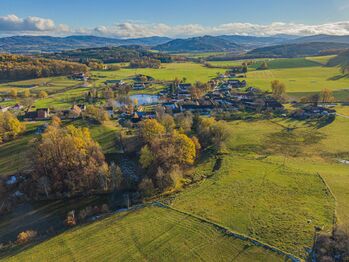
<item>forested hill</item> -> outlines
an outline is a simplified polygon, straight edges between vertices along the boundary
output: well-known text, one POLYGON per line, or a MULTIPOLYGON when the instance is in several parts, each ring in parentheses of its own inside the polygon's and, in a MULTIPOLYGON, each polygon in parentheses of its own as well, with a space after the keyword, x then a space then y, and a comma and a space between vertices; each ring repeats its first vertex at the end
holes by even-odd
POLYGON ((104 63, 131 62, 129 61, 136 60, 146 58, 160 60, 162 63, 171 62, 171 56, 165 54, 152 52, 140 46, 135 45, 133 46, 107 47, 95 48, 80 49, 67 51, 51 54, 45 54, 44 56, 47 58, 57 59, 70 61, 75 62, 85 63, 91 60, 97 60, 104 63))
POLYGON ((88 67, 82 64, 63 61, 45 59, 41 58, 36 58, 25 56, 4 54, 0 54, 0 81, 12 81, 54 76, 70 75, 70 74, 87 71, 88 67))
POLYGON ((329 61, 327 65, 330 66, 341 66, 341 67, 345 66, 349 66, 349 49, 339 54, 335 57, 329 60, 329 61))
POLYGON ((47 36, 16 36, 0 38, 0 53, 34 54, 58 52, 75 49, 89 48, 110 46, 131 45, 140 45, 153 46, 170 41, 172 39, 165 37, 156 37, 158 36, 151 37, 128 39, 121 39, 102 37, 80 35, 82 36, 55 37, 47 36))
POLYGON ((154 47, 155 50, 170 52, 212 52, 235 51, 241 51, 243 48, 239 45, 224 39, 218 37, 208 36, 204 36, 202 37, 197 37, 186 39, 179 39, 173 40, 164 44, 154 47))
POLYGON ((253 50, 247 53, 248 56, 261 57, 288 57, 286 58, 298 57, 311 56, 325 54, 338 54, 339 52, 349 48, 349 44, 343 43, 330 43, 315 42, 311 43, 289 44, 258 48, 253 50))

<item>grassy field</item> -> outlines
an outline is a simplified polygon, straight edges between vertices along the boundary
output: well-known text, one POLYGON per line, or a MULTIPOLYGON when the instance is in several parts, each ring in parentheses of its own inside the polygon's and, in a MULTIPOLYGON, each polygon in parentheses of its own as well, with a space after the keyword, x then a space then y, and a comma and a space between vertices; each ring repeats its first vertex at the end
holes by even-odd
POLYGON ((305 59, 312 61, 325 65, 326 65, 328 61, 336 56, 337 55, 330 55, 326 56, 320 56, 308 57, 305 59))
POLYGON ((339 69, 337 68, 316 66, 316 67, 293 68, 285 69, 280 69, 257 71, 252 71, 247 74, 248 85, 256 86, 264 90, 270 90, 270 82, 273 80, 279 80, 286 84, 286 88, 288 93, 298 92, 302 92, 306 93, 311 92, 318 92, 325 88, 330 89, 334 91, 342 89, 349 89, 349 78, 345 77, 343 78, 339 76, 339 69))
MULTIPOLYGON (((269 136, 282 130, 282 126, 265 121, 232 123, 232 139, 229 144, 230 154, 224 157, 222 167, 214 176, 200 184, 189 189, 178 195, 172 203, 174 207, 188 211, 222 224, 234 230, 250 235, 282 249, 301 256, 306 256, 306 248, 311 247, 314 226, 323 226, 325 230, 331 230, 334 211, 334 199, 327 193, 326 188, 321 179, 316 173, 297 169, 283 164, 277 161, 273 162, 268 157, 269 153, 265 151, 269 147, 264 144, 269 136)), ((205 171, 209 173, 213 169, 209 168, 205 171)), ((280 152, 272 152, 277 156, 280 152)))
POLYGON ((151 76, 158 80, 163 80, 165 81, 174 80, 176 77, 180 79, 186 77, 188 82, 195 83, 193 82, 199 81, 206 82, 217 75, 215 74, 220 70, 207 68, 199 64, 193 63, 171 63, 167 64, 162 64, 161 69, 151 69, 147 68, 143 69, 123 69, 116 71, 96 71, 92 74, 98 78, 97 83, 102 83, 107 80, 116 79, 124 79, 137 74, 142 74, 151 76))
POLYGON ((269 69, 280 69, 291 68, 310 67, 319 66, 320 63, 315 60, 314 61, 309 59, 301 58, 282 58, 278 59, 257 59, 247 60, 225 61, 218 61, 208 62, 211 64, 215 66, 239 66, 243 63, 247 61, 253 61, 254 63, 249 66, 249 69, 253 71, 260 67, 261 63, 265 61, 268 65, 269 69))
POLYGON ((16 89, 20 92, 24 91, 27 88, 31 88, 29 89, 33 92, 38 92, 41 90, 43 90, 49 93, 59 91, 71 86, 74 86, 80 84, 82 82, 69 79, 67 77, 61 76, 63 77, 55 77, 41 78, 29 80, 18 81, 0 84, 0 91, 8 91, 12 89, 16 89))
POLYGON ((252 245, 247 242, 223 235, 220 231, 209 225, 177 212, 165 209, 153 207, 150 207, 126 213, 121 213, 83 227, 79 227, 69 231, 11 257, 7 257, 6 261, 66 261, 70 260, 79 261, 106 261, 110 260, 119 261, 223 261, 231 260, 238 261, 285 261, 282 257, 252 245))
POLYGON ((34 123, 26 124, 26 132, 22 135, 14 140, 0 145, 0 176, 3 176, 15 173, 17 171, 27 167, 31 160, 30 158, 29 151, 32 145, 30 141, 36 137, 35 132, 36 128, 42 125, 42 122, 36 122, 34 123))

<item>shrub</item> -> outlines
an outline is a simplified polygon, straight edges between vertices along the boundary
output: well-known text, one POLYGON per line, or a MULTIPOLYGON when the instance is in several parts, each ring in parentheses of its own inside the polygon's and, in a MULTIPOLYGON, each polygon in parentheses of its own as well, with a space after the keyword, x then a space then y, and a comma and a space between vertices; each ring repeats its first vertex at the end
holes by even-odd
POLYGON ((65 221, 65 223, 66 225, 71 227, 76 225, 77 223, 75 216, 75 211, 70 211, 67 215, 67 217, 65 221))
POLYGON ((33 230, 26 230, 28 231, 24 231, 18 234, 17 239, 16 243, 17 242, 19 244, 23 244, 28 242, 35 238, 37 236, 37 232, 33 230))

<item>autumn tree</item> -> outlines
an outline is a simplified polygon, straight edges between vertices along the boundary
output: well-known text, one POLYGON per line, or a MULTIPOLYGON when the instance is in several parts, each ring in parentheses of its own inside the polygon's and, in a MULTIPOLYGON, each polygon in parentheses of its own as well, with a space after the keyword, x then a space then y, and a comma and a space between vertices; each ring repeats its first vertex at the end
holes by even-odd
POLYGON ((34 104, 35 102, 34 98, 30 97, 26 97, 22 99, 21 102, 22 106, 23 106, 25 111, 28 112, 34 104))
POLYGON ((196 132, 197 132, 200 142, 201 145, 205 147, 210 147, 214 149, 215 151, 220 152, 225 148, 226 143, 230 136, 230 129, 227 123, 223 121, 216 121, 215 119, 211 118, 201 118, 198 124, 196 132))
POLYGON ((164 113, 166 114, 160 115, 162 116, 158 118, 160 123, 165 127, 167 133, 169 133, 173 131, 176 125, 174 119, 171 115, 164 113))
POLYGON ((57 116, 53 116, 51 120, 51 125, 55 127, 60 127, 62 123, 61 119, 57 116))
POLYGON ((188 133, 191 131, 193 124, 193 114, 189 111, 187 112, 181 113, 176 115, 175 120, 176 123, 178 127, 181 132, 188 133))
POLYGON ((322 90, 320 94, 320 101, 323 103, 329 103, 334 101, 336 99, 333 96, 333 94, 331 90, 326 88, 322 90))
POLYGON ((165 127, 161 124, 155 119, 148 119, 141 122, 139 130, 139 134, 141 138, 145 143, 149 143, 153 140, 155 139, 159 139, 164 135, 166 131, 165 127))
POLYGON ((267 62, 265 61, 263 62, 262 63, 258 68, 258 70, 267 70, 269 67, 267 62))
POLYGON ((108 166, 105 161, 104 155, 99 145, 93 140, 89 131, 87 128, 77 128, 73 126, 68 126, 64 128, 50 125, 36 144, 33 155, 33 177, 37 184, 37 193, 45 194, 48 198, 52 193, 54 197, 71 196, 79 194, 87 194, 95 192, 99 192, 107 190, 109 185, 108 166))
POLYGON ((30 97, 31 93, 30 94, 30 89, 25 89, 25 91, 23 93, 23 97, 27 98, 30 97))
POLYGON ((112 162, 109 169, 110 171, 110 178, 111 182, 110 189, 113 191, 120 191, 122 188, 122 184, 124 179, 123 176, 122 172, 119 166, 112 162))
POLYGON ((286 90, 285 84, 283 83, 278 80, 274 80, 273 82, 272 80, 271 86, 272 90, 272 94, 275 99, 283 100, 285 96, 286 90))
POLYGON ((42 98, 47 98, 48 96, 47 92, 42 90, 41 90, 38 95, 39 98, 44 99, 42 98))
POLYGON ((320 101, 320 95, 318 94, 314 94, 304 97, 302 97, 300 101, 302 103, 309 103, 313 105, 314 106, 318 106, 318 104, 320 101))
POLYGON ((24 132, 25 128, 25 126, 18 120, 16 116, 9 112, 0 112, 0 143, 5 142, 11 140, 15 138, 20 134, 24 132))
POLYGON ((102 124, 103 122, 108 121, 110 120, 108 112, 106 112, 103 108, 95 106, 96 105, 88 105, 84 114, 87 117, 93 119, 98 122, 102 124))
POLYGON ((18 95, 18 91, 16 89, 12 89, 11 88, 10 95, 12 98, 16 98, 18 95))
POLYGON ((141 149, 140 154, 140 164, 141 164, 143 168, 147 168, 151 165, 154 160, 154 156, 150 149, 148 145, 146 145, 141 149))

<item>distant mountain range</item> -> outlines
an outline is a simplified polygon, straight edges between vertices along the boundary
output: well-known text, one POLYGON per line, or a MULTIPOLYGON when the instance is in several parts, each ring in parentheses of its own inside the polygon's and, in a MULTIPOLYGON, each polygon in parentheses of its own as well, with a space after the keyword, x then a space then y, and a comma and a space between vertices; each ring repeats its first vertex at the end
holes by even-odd
POLYGON ((160 45, 155 46, 153 49, 161 51, 172 52, 224 52, 239 51, 244 50, 242 46, 235 43, 218 37, 208 36, 201 37, 197 37, 185 39, 176 39, 160 45))
POLYGON ((57 52, 76 49, 111 46, 132 45, 138 45, 153 46, 165 43, 173 39, 165 37, 157 37, 159 36, 152 37, 128 39, 120 39, 90 36, 75 36, 61 37, 39 36, 14 36, 12 37, 0 38, 0 52, 28 54, 39 53, 46 53, 57 52))
MULTIPOLYGON (((296 47, 308 48, 308 46, 295 46, 295 44, 320 43, 328 43, 328 47, 333 48, 338 48, 333 44, 349 44, 349 36, 317 35, 302 37, 287 35, 279 35, 262 37, 234 35, 222 35, 220 36, 209 36, 195 37, 184 39, 173 39, 166 37, 157 37, 159 36, 141 38, 125 39, 91 36, 75 36, 61 37, 39 36, 17 36, 0 38, 0 53, 18 53, 25 54, 48 53, 87 48, 93 48, 111 46, 115 46, 138 45, 151 47, 152 49, 167 52, 243 52, 250 51, 257 48, 259 50, 253 52, 261 51, 259 48, 274 46, 274 50, 280 49, 280 46, 289 47, 296 47), (291 44, 294 46, 286 46, 291 44)), ((317 44, 314 50, 323 50, 324 45, 317 44)))
POLYGON ((324 54, 337 54, 344 50, 349 48, 349 43, 344 43, 322 42, 312 42, 308 43, 307 42, 303 43, 287 44, 272 46, 264 47, 255 49, 249 52, 247 52, 246 56, 257 57, 297 57, 312 56, 324 54))
POLYGON ((288 42, 291 43, 302 43, 319 42, 338 43, 344 43, 349 44, 349 35, 345 35, 341 36, 329 35, 321 34, 319 35, 307 36, 298 38, 292 40, 288 42))

